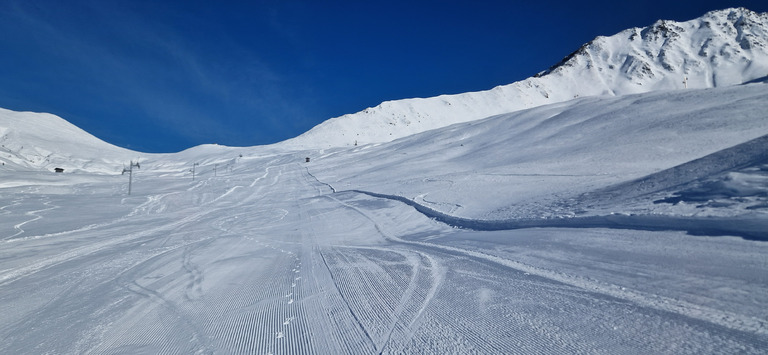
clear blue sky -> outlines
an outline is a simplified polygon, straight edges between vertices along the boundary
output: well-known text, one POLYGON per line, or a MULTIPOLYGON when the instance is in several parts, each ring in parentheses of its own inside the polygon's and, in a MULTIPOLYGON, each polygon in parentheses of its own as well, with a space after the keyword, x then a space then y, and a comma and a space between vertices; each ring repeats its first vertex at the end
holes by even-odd
POLYGON ((269 144, 297 136, 326 119, 361 110, 387 100, 484 90, 521 80, 542 71, 598 35, 612 35, 626 28, 648 26, 658 19, 690 20, 710 10, 741 6, 760 12, 768 11, 768 1, 398 1, 303 1, 281 0, 250 1, 50 0, 1 0, 0 5, 0 108, 55 113, 109 143, 144 152, 173 152, 206 143, 242 146, 269 144))

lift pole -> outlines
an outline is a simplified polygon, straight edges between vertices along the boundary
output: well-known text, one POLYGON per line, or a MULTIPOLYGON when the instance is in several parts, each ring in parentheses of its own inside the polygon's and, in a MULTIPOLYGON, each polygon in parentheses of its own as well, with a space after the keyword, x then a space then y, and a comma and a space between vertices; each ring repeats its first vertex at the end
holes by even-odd
POLYGON ((194 163, 191 169, 190 170, 191 174, 192 172, 192 179, 194 182, 195 178, 195 167, 199 165, 199 163, 194 163))
POLYGON ((127 171, 129 174, 129 178, 128 195, 132 194, 131 193, 132 185, 132 173, 133 167, 140 168, 140 165, 138 161, 135 163, 131 160, 128 168, 124 168, 122 172, 123 176, 127 171))

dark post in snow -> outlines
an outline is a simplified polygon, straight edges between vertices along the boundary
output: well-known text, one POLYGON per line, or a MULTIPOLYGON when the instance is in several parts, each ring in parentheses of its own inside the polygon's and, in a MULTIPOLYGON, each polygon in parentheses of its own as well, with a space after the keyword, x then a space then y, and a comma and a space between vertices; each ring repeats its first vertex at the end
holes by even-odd
POLYGON ((132 182, 132 173, 133 167, 140 168, 140 165, 138 161, 135 163, 131 160, 128 168, 124 168, 122 172, 123 176, 127 171, 129 174, 129 181, 128 192, 129 196, 131 194, 132 182))
POLYGON ((192 174, 192 179, 194 182, 195 178, 195 167, 199 165, 199 163, 194 163, 192 169, 191 167, 190 171, 192 174))

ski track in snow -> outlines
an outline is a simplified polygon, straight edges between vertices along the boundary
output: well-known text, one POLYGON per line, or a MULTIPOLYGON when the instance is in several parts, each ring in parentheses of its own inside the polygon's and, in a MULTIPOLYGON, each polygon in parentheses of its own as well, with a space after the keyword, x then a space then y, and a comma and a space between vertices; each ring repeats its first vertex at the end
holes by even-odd
POLYGON ((24 221, 13 226, 17 233, 11 235, 6 238, 5 237, 6 241, 13 240, 18 236, 26 233, 22 227, 26 224, 34 222, 39 220, 43 218, 40 214, 44 212, 59 208, 61 206, 51 206, 51 201, 44 201, 42 205, 49 206, 48 208, 42 208, 44 209, 30 211, 25 213, 25 215, 33 217, 31 219, 24 221))
MULTIPOLYGON (((762 337, 768 334, 768 327, 765 321, 751 317, 722 311, 656 295, 650 295, 632 291, 619 286, 585 278, 570 275, 566 272, 543 269, 513 260, 496 256, 491 253, 447 246, 424 242, 408 241, 385 233, 372 217, 357 207, 344 203, 333 197, 329 197, 347 207, 363 215, 373 223, 378 231, 387 239, 395 242, 416 247, 423 250, 448 252, 452 255, 458 255, 516 270, 526 275, 534 275, 583 290, 621 299, 640 306, 664 312, 669 312, 719 325, 725 328, 737 330, 749 333, 761 334, 762 337)), ((429 301, 435 293, 430 291, 429 301)), ((378 345, 376 349, 381 350, 382 346, 378 345)))
POLYGON ((0 226, 4 227, 0 253, 0 353, 308 354, 445 353, 657 353, 661 354, 764 353, 768 345, 768 298, 766 226, 762 173, 740 179, 733 168, 763 172, 765 147, 764 90, 759 84, 727 89, 659 93, 620 98, 588 98, 450 127, 388 143, 344 149, 288 151, 273 147, 255 148, 200 147, 174 155, 153 156, 145 161, 130 197, 124 177, 82 173, 58 175, 13 170, 0 196, 0 226), (742 205, 756 209, 725 209, 722 217, 683 216, 650 206, 646 215, 631 215, 614 197, 638 198, 650 193, 673 195, 699 179, 733 178, 753 192, 742 205), (569 218, 537 218, 536 209, 550 209, 557 217, 582 202, 600 207, 569 218), (190 161, 201 162, 194 181, 186 171, 190 161), (215 176, 210 169, 225 162, 229 168, 215 176), (500 216, 497 221, 476 216, 500 216))
MULTIPOLYGON (((765 320, 758 319, 748 316, 739 315, 656 295, 648 295, 632 291, 616 285, 607 284, 594 280, 576 277, 560 272, 538 268, 517 261, 499 257, 488 253, 422 242, 408 241, 386 234, 373 218, 360 209, 350 205, 330 196, 334 200, 345 206, 363 215, 375 225, 378 232, 387 239, 400 243, 419 246, 452 252, 504 266, 523 272, 527 275, 535 275, 566 284, 582 289, 629 301, 642 306, 689 317, 720 325, 726 328, 764 335, 768 334, 768 325, 765 320)), ((428 217, 443 221, 447 219, 452 222, 457 220, 462 222, 449 224, 466 228, 484 224, 483 222, 452 217, 446 219, 444 214, 435 211, 399 196, 386 195, 356 190, 351 192, 401 202, 415 208, 428 217)), ((577 223, 549 223, 545 222, 538 223, 535 227, 588 227, 577 223)), ((509 228, 502 222, 493 227, 480 230, 489 230, 509 228)), ((631 224, 622 224, 618 223, 609 225, 616 228, 631 228, 631 224)), ((337 192, 335 188, 318 180, 322 184, 329 186, 332 191, 337 192)), ((519 225, 512 228, 524 228, 519 225)), ((601 226, 588 226, 594 228, 601 226)), ((376 347, 381 350, 381 345, 376 347)))
POLYGON ((43 248, 44 253, 18 264, 0 263, 0 308, 9 318, 5 326, 0 326, 0 352, 28 352, 36 339, 48 339, 33 345, 45 352, 69 353, 140 352, 163 353, 435 353, 560 351, 565 352, 608 352, 641 348, 651 352, 689 353, 708 352, 718 348, 754 353, 767 342, 765 321, 665 296, 647 294, 607 282, 521 262, 490 249, 458 247, 439 243, 439 236, 456 231, 418 214, 396 198, 335 189, 315 178, 303 165, 275 161, 255 179, 208 180, 191 191, 162 193, 126 199, 125 215, 101 224, 54 233, 42 238, 20 238, 9 244, 17 248, 43 248), (666 349, 667 341, 636 342, 628 340, 639 333, 652 340, 663 332, 686 347, 666 349), (408 229, 418 225, 417 235, 425 235, 420 241, 408 236, 408 229), (34 286, 55 279, 50 292, 34 286), (594 336, 613 323, 612 336, 594 336), (590 315, 592 307, 600 307, 606 314, 590 315), (569 311, 561 313, 548 307, 562 307, 569 311), (339 229, 340 220, 350 228, 339 229))
MULTIPOLYGON (((768 323, 764 320, 744 316, 654 295, 645 295, 621 288, 615 285, 605 284, 591 280, 571 277, 564 273, 536 268, 526 264, 481 252, 438 245, 431 243, 408 241, 385 234, 373 218, 360 209, 342 202, 335 198, 330 197, 344 206, 352 209, 365 216, 375 225, 377 230, 386 238, 400 243, 424 246, 463 254, 470 257, 478 258, 524 272, 578 287, 587 290, 627 300, 641 305, 690 317, 721 325, 728 328, 765 335, 768 335, 768 323)), ((517 220, 507 221, 481 221, 452 216, 432 209, 400 196, 382 194, 352 189, 350 192, 404 203, 426 216, 456 227, 480 230, 496 230, 541 227, 584 228, 633 228, 633 223, 626 223, 630 218, 622 221, 622 216, 578 218, 551 221, 543 220, 521 221, 517 220)), ((679 218, 664 221, 656 227, 650 227, 651 230, 687 230, 701 226, 702 221, 697 221, 692 225, 679 218)), ((317 180, 321 183, 330 187, 332 191, 337 192, 331 185, 317 180)), ((648 229, 649 224, 647 220, 641 225, 648 229)), ((715 225, 723 224, 718 221, 715 225)))
MULTIPOLYGON (((377 342, 379 350, 388 342, 391 340, 394 327, 397 323, 404 324, 409 328, 405 334, 412 334, 414 329, 410 329, 415 323, 427 307, 437 291, 442 282, 444 271, 438 263, 436 259, 427 254, 415 251, 417 259, 412 261, 414 251, 400 252, 391 249, 367 248, 367 249, 400 253, 404 258, 412 260, 411 263, 414 273, 408 283, 408 285, 395 310, 394 315, 397 321, 392 323, 387 333, 387 338, 385 342, 377 342), (403 313, 404 301, 413 296, 419 275, 419 271, 425 267, 421 266, 422 260, 426 261, 430 275, 426 295, 415 313, 410 320, 400 319, 400 315, 403 313)), ((388 235, 376 221, 370 216, 360 209, 330 196, 329 197, 345 207, 353 210, 362 215, 372 223, 378 232, 385 238, 392 241, 403 242, 401 239, 388 235)), ((420 285, 423 290, 424 286, 422 282, 420 285)))

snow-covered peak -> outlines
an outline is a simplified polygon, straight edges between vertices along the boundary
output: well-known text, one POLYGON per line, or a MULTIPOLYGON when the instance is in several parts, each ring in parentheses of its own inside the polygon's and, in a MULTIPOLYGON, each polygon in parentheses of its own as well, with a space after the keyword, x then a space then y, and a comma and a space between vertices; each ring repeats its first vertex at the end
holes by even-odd
POLYGON ((559 77, 565 79, 585 75, 599 82, 589 84, 602 84, 614 94, 638 93, 659 89, 700 88, 735 85, 768 75, 768 13, 759 14, 743 8, 711 11, 700 18, 685 22, 660 20, 645 28, 632 28, 610 37, 598 37, 568 56, 555 66, 537 75, 538 78, 559 77))
MULTIPOLYGON (((290 149, 295 150, 320 149, 386 142, 434 129, 544 105, 568 101, 578 97, 607 95, 612 96, 666 90, 727 86, 768 79, 768 13, 758 13, 742 8, 712 11, 697 19, 685 22, 661 20, 645 28, 631 28, 609 37, 598 37, 564 58, 561 62, 531 78, 485 91, 433 97, 388 101, 360 112, 330 119, 298 137, 272 146, 277 150, 290 149)), ((99 173, 118 173, 128 161, 150 156, 108 144, 56 116, 46 114, 14 112, 0 109, 0 161, 5 166, 23 170, 49 170, 64 168, 66 172, 80 170, 99 173)), ((201 146, 174 155, 174 169, 191 161, 216 164, 239 157, 247 150, 216 146, 201 146)))
POLYGON ((286 147, 301 148, 337 147, 390 141, 417 133, 458 123, 552 103, 567 101, 577 97, 603 95, 618 95, 688 88, 703 88, 736 85, 768 76, 768 14, 755 12, 742 8, 711 11, 698 19, 684 22, 661 20, 645 28, 631 28, 609 37, 598 37, 566 57, 559 63, 533 77, 486 91, 384 102, 378 106, 325 121, 299 137, 282 143, 286 147))

